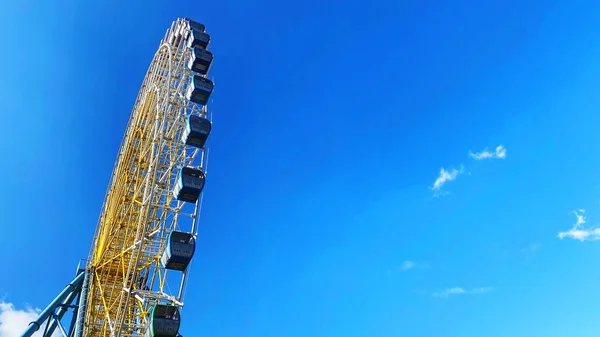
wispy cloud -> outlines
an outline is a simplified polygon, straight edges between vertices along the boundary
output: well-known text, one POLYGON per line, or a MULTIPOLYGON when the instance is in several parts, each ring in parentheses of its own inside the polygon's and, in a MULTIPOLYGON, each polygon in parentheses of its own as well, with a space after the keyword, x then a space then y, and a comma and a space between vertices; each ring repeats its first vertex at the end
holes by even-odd
POLYGON ((576 222, 573 226, 569 231, 561 232, 558 233, 557 237, 561 239, 569 238, 581 241, 595 241, 600 239, 600 228, 592 228, 584 229, 582 225, 586 224, 587 219, 584 215, 586 210, 580 209, 572 212, 576 217, 576 222))
POLYGON ((484 294, 489 292, 493 290, 493 288, 491 287, 482 287, 470 289, 466 289, 461 287, 451 287, 453 288, 448 288, 442 291, 432 293, 432 296, 437 297, 447 297, 453 295, 476 294, 484 294))
POLYGON ((413 269, 418 268, 422 269, 429 268, 429 265, 425 263, 419 263, 409 260, 405 260, 400 267, 401 270, 404 271, 408 271, 413 269))
MULTIPOLYGON (((454 168, 448 169, 443 167, 440 169, 439 174, 430 189, 434 192, 434 196, 437 197, 444 195, 449 194, 448 192, 443 192, 442 189, 445 184, 449 182, 457 179, 459 175, 465 173, 464 165, 463 167, 462 163, 459 169, 454 168)), ((502 144, 496 147, 495 152, 488 151, 487 147, 483 151, 474 153, 469 150, 469 156, 476 160, 491 159, 504 159, 506 156, 506 149, 502 144)), ((469 171, 468 175, 472 174, 469 171)))
MULTIPOLYGON (((40 309, 28 307, 24 310, 15 308, 13 304, 2 300, 0 303, 0 337, 19 337, 25 330, 28 326, 38 315, 41 311, 40 309)), ((42 325, 38 331, 32 337, 40 337, 46 326, 42 325)), ((53 337, 61 335, 58 329, 53 332, 53 337)))
POLYGON ((520 250, 523 252, 526 253, 532 253, 537 251, 542 248, 542 244, 538 242, 539 243, 534 243, 520 250))
POLYGON ((492 291, 494 289, 491 287, 481 287, 477 288, 471 289, 470 293, 477 294, 484 294, 492 291))
POLYGON ((453 288, 448 288, 442 291, 433 293, 431 294, 435 297, 447 297, 451 295, 464 294, 468 293, 467 292, 464 288, 460 287, 451 287, 453 288))
POLYGON ((407 271, 414 268, 416 265, 416 263, 412 261, 408 260, 407 260, 403 262, 401 266, 401 270, 406 271, 407 271))
POLYGON ((440 171, 439 175, 431 188, 434 192, 436 196, 441 195, 441 188, 448 182, 455 180, 460 174, 464 173, 464 167, 461 165, 460 169, 453 168, 448 170, 442 167, 440 171))
POLYGON ((500 145, 496 147, 495 152, 490 152, 487 148, 480 152, 472 153, 474 152, 469 152, 469 156, 476 160, 493 159, 504 159, 506 156, 506 148, 502 145, 500 145))

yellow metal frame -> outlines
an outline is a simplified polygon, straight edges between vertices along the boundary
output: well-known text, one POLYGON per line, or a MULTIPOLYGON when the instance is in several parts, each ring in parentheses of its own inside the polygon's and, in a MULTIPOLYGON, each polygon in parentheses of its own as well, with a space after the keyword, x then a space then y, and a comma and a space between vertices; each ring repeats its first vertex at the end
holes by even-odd
MULTIPOLYGON (((178 19, 167 33, 149 68, 137 98, 113 171, 97 227, 88 267, 92 272, 89 287, 84 336, 131 336, 136 325, 143 321, 150 303, 132 298, 132 292, 139 290, 136 281, 142 269, 148 270, 152 284, 158 279, 157 289, 164 292, 166 276, 158 264, 167 233, 177 226, 182 207, 171 195, 176 179, 176 170, 183 165, 191 165, 198 151, 187 149, 180 140, 185 124, 183 118, 191 112, 205 113, 206 109, 199 111, 196 106, 186 101, 181 95, 189 84, 189 75, 184 67, 188 51, 183 46, 183 39, 176 45, 169 45, 170 35, 183 31, 184 21, 178 19)), ((173 296, 180 301, 182 296, 173 296)), ((203 153, 201 161, 206 160, 203 153)))

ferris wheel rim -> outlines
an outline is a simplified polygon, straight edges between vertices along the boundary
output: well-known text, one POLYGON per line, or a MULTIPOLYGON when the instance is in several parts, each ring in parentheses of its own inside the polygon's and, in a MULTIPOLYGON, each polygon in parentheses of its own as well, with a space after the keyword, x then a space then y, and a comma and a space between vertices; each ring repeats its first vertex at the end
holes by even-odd
MULTIPOLYGON (((157 233, 158 238, 152 249, 162 249, 167 226, 171 231, 178 228, 180 211, 186 204, 180 201, 174 203, 175 207, 168 206, 175 200, 166 192, 174 183, 172 170, 193 163, 196 159, 200 159, 199 169, 206 171, 208 160, 208 141, 199 152, 197 148, 190 153, 186 145, 173 145, 182 129, 181 116, 197 113, 213 120, 205 103, 202 107, 181 101, 184 88, 189 87, 191 79, 188 71, 183 69, 183 57, 188 51, 181 47, 182 40, 175 50, 169 42, 175 29, 181 29, 182 22, 178 20, 172 26, 159 46, 147 71, 137 96, 134 110, 129 119, 103 202, 102 208, 94 238, 106 237, 108 229, 103 229, 102 225, 110 214, 115 214, 115 203, 111 202, 114 192, 112 187, 123 183, 118 175, 121 163, 126 161, 143 160, 134 158, 142 155, 142 145, 138 146, 139 150, 133 152, 128 147, 131 142, 145 143, 150 155, 147 172, 137 178, 145 188, 141 189, 140 215, 137 219, 137 228, 131 236, 127 251, 123 245, 121 259, 129 255, 122 288, 124 295, 113 295, 122 298, 116 302, 103 304, 109 330, 117 337, 122 335, 126 328, 126 319, 132 298, 135 293, 133 281, 140 266, 140 259, 143 254, 146 262, 151 254, 143 250, 151 246, 145 242, 149 228, 147 224, 152 214, 163 214, 159 221, 162 226, 150 233, 157 233), (136 134, 132 131, 144 124, 146 128, 152 123, 151 140, 145 139, 143 134, 136 134), (145 116, 153 111, 155 118, 136 116, 140 109, 149 109, 145 116), (111 309, 114 305, 117 310, 115 316, 116 320, 112 320, 111 309), (168 68, 165 75, 163 67, 160 62, 165 60, 168 68), (168 161, 170 164, 162 168, 168 161)), ((107 256, 103 254, 115 254, 108 246, 99 250, 92 245, 88 261, 88 267, 91 271, 92 287, 98 284, 98 289, 101 293, 103 278, 111 277, 108 267, 113 261, 109 260, 101 264, 107 256)), ((177 296, 167 296, 162 290, 155 296, 154 301, 168 300, 182 307, 188 283, 190 265, 182 274, 179 291, 169 291, 177 296)), ((202 207, 203 193, 200 193, 191 213, 190 232, 197 238, 198 223, 202 207)), ((158 286, 162 289, 168 285, 167 277, 169 274, 166 268, 162 273, 158 265, 141 268, 152 274, 152 286, 158 274, 158 286)), ((116 235, 110 238, 121 242, 119 237, 116 235)), ((131 208, 124 208, 124 212, 131 212, 131 208)))

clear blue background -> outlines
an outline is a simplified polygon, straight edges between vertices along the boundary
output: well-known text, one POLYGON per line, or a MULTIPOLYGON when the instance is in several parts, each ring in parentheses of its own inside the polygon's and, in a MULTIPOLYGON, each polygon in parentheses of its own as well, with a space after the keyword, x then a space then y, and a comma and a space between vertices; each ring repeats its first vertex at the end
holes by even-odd
POLYGON ((454 337, 597 336, 600 310, 598 243, 556 239, 576 221, 569 211, 585 207, 591 227, 600 222, 600 135, 600 1, 587 1, 351 1, 153 1, 20 1, 1 4, 0 146, 2 186, 0 196, 0 296, 22 309, 27 303, 43 308, 73 277, 78 259, 87 256, 110 174, 137 91, 160 40, 172 20, 186 15, 206 24, 213 39, 215 92, 211 160, 199 241, 183 316, 184 336, 238 337, 267 336, 419 336, 454 337), (463 164, 468 172, 444 187, 451 194, 435 199, 430 189, 441 168, 463 164), (506 160, 472 161, 466 153, 502 144, 508 149, 506 160), (456 286, 465 288, 494 287, 490 293, 435 297, 431 293, 456 286), (411 260, 430 266, 402 272, 402 261, 411 260), (537 242, 542 247, 534 252, 526 248, 537 242))

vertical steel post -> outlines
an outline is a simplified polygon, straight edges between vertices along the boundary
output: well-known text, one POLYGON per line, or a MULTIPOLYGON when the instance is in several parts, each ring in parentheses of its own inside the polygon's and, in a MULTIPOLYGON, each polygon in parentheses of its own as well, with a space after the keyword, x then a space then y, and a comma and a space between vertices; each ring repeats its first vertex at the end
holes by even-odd
POLYGON ((76 323, 73 337, 82 337, 84 330, 87 305, 88 293, 89 285, 91 277, 91 273, 93 273, 93 268, 85 270, 83 274, 85 275, 82 286, 80 294, 80 298, 78 310, 77 312, 76 323))

